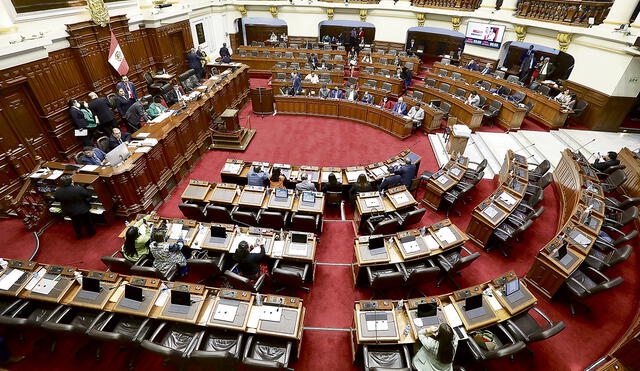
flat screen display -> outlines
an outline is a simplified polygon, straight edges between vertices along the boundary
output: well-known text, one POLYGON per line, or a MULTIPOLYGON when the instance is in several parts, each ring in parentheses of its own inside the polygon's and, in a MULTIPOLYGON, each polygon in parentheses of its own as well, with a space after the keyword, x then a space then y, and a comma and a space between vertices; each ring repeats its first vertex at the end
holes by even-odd
POLYGON ((504 35, 505 29, 506 27, 502 25, 494 25, 486 23, 468 22, 465 37, 465 43, 494 48, 500 48, 504 35))

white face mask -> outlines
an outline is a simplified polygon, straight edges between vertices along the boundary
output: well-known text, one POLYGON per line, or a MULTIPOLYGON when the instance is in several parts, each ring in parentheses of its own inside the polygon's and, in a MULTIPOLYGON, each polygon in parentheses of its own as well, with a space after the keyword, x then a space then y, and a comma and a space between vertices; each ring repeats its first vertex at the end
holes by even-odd
POLYGON ((74 105, 75 107, 79 109, 81 106, 79 102, 76 102, 74 105))

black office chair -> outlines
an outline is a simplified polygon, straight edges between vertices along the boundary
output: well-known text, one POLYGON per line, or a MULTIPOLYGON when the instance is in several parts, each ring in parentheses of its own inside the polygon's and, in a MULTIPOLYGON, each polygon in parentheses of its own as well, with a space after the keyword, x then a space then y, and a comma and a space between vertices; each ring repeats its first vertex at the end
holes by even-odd
POLYGON ((308 293, 310 292, 310 288, 303 286, 310 270, 310 264, 288 261, 284 261, 277 258, 272 269, 271 276, 272 281, 281 288, 276 289, 276 293, 286 289, 291 289, 295 294, 295 290, 300 289, 308 293))
POLYGON ((102 136, 96 140, 96 146, 101 150, 106 153, 110 152, 109 151, 109 147, 108 143, 109 139, 107 136, 102 136))
POLYGON ((625 245, 618 248, 612 247, 605 253, 597 248, 591 248, 584 262, 589 266, 599 271, 600 271, 627 260, 633 251, 633 247, 630 245, 625 245))
POLYGON ((234 224, 231 216, 231 212, 225 207, 211 204, 208 204, 205 208, 206 221, 209 222, 217 223, 234 224))
POLYGON ((208 328, 200 336, 194 350, 190 354, 189 359, 208 369, 223 371, 239 369, 240 364, 240 358, 244 335, 242 332, 229 332, 218 329, 208 328))
POLYGON ((603 225, 609 227, 615 228, 619 230, 628 224, 638 219, 639 214, 638 207, 632 206, 626 209, 618 214, 609 215, 604 218, 603 225))
POLYGON ((24 341, 24 337, 22 329, 28 327, 33 327, 33 322, 30 322, 29 317, 32 311, 35 311, 39 303, 35 302, 31 303, 26 300, 8 296, 2 296, 0 299, 0 327, 11 330, 11 333, 16 335, 20 341, 24 341), (25 311, 25 307, 27 307, 30 306, 30 311, 25 311))
POLYGON ((126 275, 131 273, 131 268, 134 264, 132 263, 122 256, 121 250, 118 250, 110 256, 105 256, 101 257, 101 260, 108 270, 114 272, 126 275), (115 256, 119 254, 121 256, 115 256))
POLYGON ((338 206, 341 204, 342 200, 342 192, 338 192, 329 191, 325 192, 325 200, 326 204, 334 206, 338 206))
POLYGON ((259 292, 265 282, 267 275, 265 274, 260 275, 254 283, 248 278, 234 272, 237 268, 237 264, 230 269, 224 272, 224 276, 233 287, 239 289, 254 292, 259 292))
POLYGON ((133 265, 130 270, 132 275, 137 275, 157 278, 169 281, 173 281, 178 273, 179 271, 177 263, 167 272, 163 272, 153 266, 153 261, 149 258, 143 258, 133 265))
POLYGON ((459 285, 454 278, 453 273, 460 275, 462 270, 472 264, 476 259, 480 257, 480 252, 471 253, 466 247, 462 246, 461 250, 455 249, 453 251, 447 252, 437 255, 437 259, 436 262, 441 269, 441 277, 435 287, 439 287, 445 279, 449 279, 456 289, 459 289, 459 285), (463 251, 468 255, 462 256, 461 251, 463 251))
POLYGON ((149 92, 153 94, 157 93, 162 87, 164 85, 160 82, 155 82, 152 76, 148 71, 143 74, 143 77, 147 85, 149 92))
POLYGON ((291 230, 296 231, 306 232, 313 233, 318 233, 322 231, 322 224, 320 220, 320 214, 309 215, 294 213, 291 219, 291 230))
POLYGON ((553 174, 551 173, 547 173, 536 182, 529 181, 526 191, 526 195, 531 196, 539 189, 543 190, 549 185, 553 182, 553 174))
MULTIPOLYGON (((79 307, 60 306, 54 310, 46 320, 41 323, 41 327, 49 331, 60 333, 64 336, 75 334, 84 334, 90 327, 100 325, 107 316, 107 312, 103 312, 98 310, 86 309, 79 307)), ((54 353, 59 336, 51 336, 51 352, 54 353)), ((91 343, 87 343, 75 350, 77 355, 91 343)))
POLYGON ((424 86, 430 88, 435 88, 436 82, 435 80, 431 78, 428 78, 424 80, 424 86))
POLYGON ((243 224, 251 226, 258 226, 261 214, 263 211, 263 209, 258 209, 257 211, 254 209, 247 209, 236 207, 231 214, 234 221, 243 224))
POLYGON ((495 344, 495 349, 489 350, 479 345, 473 338, 473 333, 469 334, 471 335, 466 341, 469 349, 473 357, 476 361, 483 361, 505 357, 509 357, 513 359, 514 355, 526 348, 525 342, 517 340, 506 330, 502 324, 498 324, 487 329, 493 334, 493 341, 495 344))
POLYGON ((587 312, 590 308, 580 300, 594 295, 600 292, 616 287, 624 281, 621 277, 610 279, 602 273, 591 267, 579 268, 564 282, 564 287, 570 295, 570 307, 572 317, 575 317, 576 313, 575 304, 581 304, 586 308, 587 312), (596 282, 592 277, 596 277, 600 282, 596 282), (591 272, 591 276, 586 274, 591 272))
POLYGON ((607 234, 611 239, 606 239, 602 236, 597 236, 594 245, 601 250, 606 251, 610 250, 620 245, 625 244, 637 237, 639 233, 638 230, 632 230, 630 233, 626 234, 623 232, 612 227, 605 227, 600 231, 607 234), (618 237, 614 239, 610 236, 612 232, 617 233, 618 237))
POLYGON ((488 163, 487 159, 483 159, 480 163, 469 161, 469 165, 470 163, 476 167, 472 169, 470 166, 464 174, 464 178, 467 179, 477 178, 478 174, 484 171, 485 170, 488 163))
POLYGON ((393 216, 375 216, 368 219, 365 223, 366 229, 369 235, 379 234, 390 234, 394 233, 400 229, 400 224, 397 218, 393 216))
POLYGON ((288 368, 293 346, 292 342, 288 340, 271 337, 260 337, 256 335, 250 335, 244 349, 242 364, 242 369, 249 371, 257 371, 284 370, 288 368))
POLYGON ((494 231, 489 245, 485 247, 485 251, 490 252, 495 245, 500 250, 505 257, 508 257, 507 249, 511 249, 510 241, 518 240, 519 236, 533 224, 533 220, 529 219, 518 226, 513 226, 506 222, 501 223, 494 231))
POLYGON ((546 159, 537 165, 534 169, 530 170, 528 175, 529 181, 536 182, 543 176, 545 175, 550 168, 550 162, 546 159))
POLYGON ((439 87, 439 90, 448 94, 451 89, 451 85, 446 83, 441 83, 439 87))
POLYGON ((396 217, 400 224, 400 229, 408 229, 408 227, 420 222, 427 210, 423 208, 416 207, 416 208, 403 213, 395 213, 396 217))
POLYGON ((374 290, 374 294, 372 298, 383 294, 388 290, 401 288, 405 281, 405 274, 402 268, 399 264, 386 264, 388 265, 376 266, 366 266, 366 275, 369 287, 374 290))
POLYGON ((162 322, 155 330, 149 338, 142 341, 141 347, 151 352, 164 357, 163 364, 165 366, 170 362, 177 363, 181 369, 186 369, 189 355, 195 348, 204 331, 201 327, 197 326, 170 322, 162 322))
POLYGON ((187 203, 183 202, 178 205, 178 207, 186 219, 194 220, 203 222, 206 221, 206 216, 204 210, 199 206, 195 204, 187 203))
POLYGON ((363 344, 364 371, 385 371, 398 370, 408 371, 412 370, 412 366, 410 354, 407 345, 375 345, 363 344))
POLYGON ((189 268, 189 273, 197 275, 201 277, 205 277, 205 279, 214 278, 222 274, 227 258, 227 253, 218 253, 206 250, 192 250, 191 257, 187 261, 187 265, 189 268))
POLYGON ((493 126, 495 119, 498 115, 502 107, 502 103, 496 100, 493 100, 486 109, 483 114, 484 119, 485 119, 489 122, 491 127, 493 127, 493 126))
MULTIPOLYGON (((551 338, 563 330, 566 326, 563 321, 554 322, 543 312, 538 308, 534 306, 528 311, 512 317, 505 322, 506 328, 514 338, 527 344, 551 338), (531 310, 537 312, 539 316, 547 322, 541 325, 531 314, 531 310)), ((530 349, 526 348, 532 356, 533 354, 530 349)))
POLYGON ((278 230, 280 229, 284 229, 286 225, 286 221, 287 221, 289 217, 289 213, 287 210, 286 212, 276 211, 266 210, 261 213, 261 216, 259 222, 259 226, 278 230))
POLYGON ((577 124, 577 120, 583 116, 585 112, 589 105, 590 104, 586 101, 582 100, 577 100, 576 103, 572 109, 573 112, 570 113, 566 122, 567 126, 572 122, 577 124))
POLYGON ((617 189, 621 185, 627 180, 627 174, 622 170, 617 170, 611 174, 603 181, 599 184, 602 186, 604 193, 610 193, 617 189))
POLYGON ((441 269, 434 264, 432 260, 428 259, 412 261, 400 263, 401 268, 405 274, 405 282, 404 286, 409 288, 406 297, 412 297, 416 291, 422 296, 426 296, 418 287, 422 284, 429 282, 440 275, 441 269))
POLYGON ((527 221, 530 220, 534 220, 541 216, 545 209, 543 205, 536 210, 532 210, 526 213, 512 213, 507 217, 506 222, 518 229, 520 227, 527 221))

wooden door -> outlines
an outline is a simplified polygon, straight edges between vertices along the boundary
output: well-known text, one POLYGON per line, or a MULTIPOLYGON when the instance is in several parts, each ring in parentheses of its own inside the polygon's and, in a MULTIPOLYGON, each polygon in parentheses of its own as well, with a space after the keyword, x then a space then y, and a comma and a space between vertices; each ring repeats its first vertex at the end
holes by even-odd
POLYGON ((187 50, 185 44, 182 31, 179 32, 171 33, 170 36, 173 60, 173 64, 176 68, 175 72, 178 74, 183 72, 188 69, 186 61, 187 50))

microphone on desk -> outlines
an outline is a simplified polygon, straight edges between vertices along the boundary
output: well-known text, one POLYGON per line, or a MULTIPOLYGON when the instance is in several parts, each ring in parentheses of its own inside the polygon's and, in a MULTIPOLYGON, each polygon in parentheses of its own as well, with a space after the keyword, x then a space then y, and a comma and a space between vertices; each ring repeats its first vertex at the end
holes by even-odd
POLYGON ((524 150, 533 146, 535 146, 535 143, 531 143, 530 145, 523 147, 517 150, 514 151, 517 152, 523 150, 524 150))
POLYGON ((584 144, 574 151, 576 153, 577 153, 583 148, 587 145, 595 141, 596 139, 597 138, 593 138, 592 140, 584 144))

